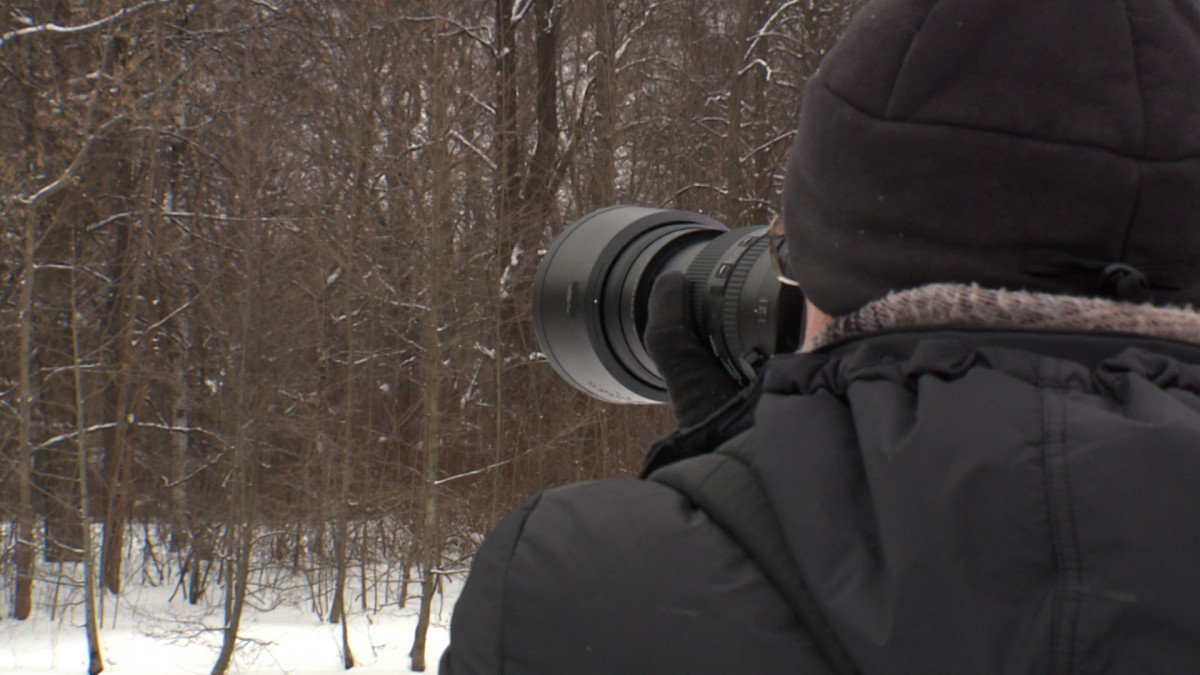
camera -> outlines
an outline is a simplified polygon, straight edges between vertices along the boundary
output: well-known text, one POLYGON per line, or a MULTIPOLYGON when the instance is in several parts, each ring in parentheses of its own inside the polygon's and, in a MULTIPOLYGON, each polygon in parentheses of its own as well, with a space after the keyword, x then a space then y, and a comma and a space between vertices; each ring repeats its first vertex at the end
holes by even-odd
POLYGON ((666 403, 666 385, 641 340, 647 323, 649 293, 657 276, 675 270, 684 272, 692 287, 692 319, 700 338, 735 380, 748 383, 771 354, 797 350, 803 317, 803 297, 798 289, 780 282, 771 262, 766 227, 744 227, 731 230, 712 218, 697 213, 636 206, 613 206, 593 212, 569 225, 547 249, 539 265, 533 284, 532 319, 541 350, 558 373, 576 388, 596 398, 615 403, 666 403))

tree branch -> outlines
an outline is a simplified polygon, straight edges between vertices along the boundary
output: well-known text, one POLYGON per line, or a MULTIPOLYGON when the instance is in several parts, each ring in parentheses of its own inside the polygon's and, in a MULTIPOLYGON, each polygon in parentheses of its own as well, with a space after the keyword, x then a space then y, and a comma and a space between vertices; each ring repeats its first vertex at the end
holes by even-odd
POLYGON ((110 129, 127 118, 127 114, 123 113, 110 119, 92 134, 88 137, 69 165, 57 179, 28 197, 16 197, 14 201, 25 206, 33 206, 48 198, 74 182, 89 153, 94 141, 110 129))
POLYGON ((89 23, 76 26, 62 26, 52 23, 43 24, 12 30, 0 36, 0 47, 14 38, 45 33, 50 33, 59 35, 80 33, 100 28, 153 6, 167 4, 175 0, 148 0, 139 5, 120 10, 109 16, 89 23))

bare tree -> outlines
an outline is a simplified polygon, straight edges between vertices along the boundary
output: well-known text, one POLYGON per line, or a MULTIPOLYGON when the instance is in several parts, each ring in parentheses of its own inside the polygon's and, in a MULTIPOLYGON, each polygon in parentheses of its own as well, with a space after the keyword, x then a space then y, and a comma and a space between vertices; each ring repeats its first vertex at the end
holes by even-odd
POLYGON ((104 669, 97 624, 96 599, 96 573, 91 540, 91 528, 88 451, 86 442, 87 430, 84 405, 83 362, 80 350, 79 321, 80 317, 77 299, 78 286, 77 281, 79 257, 78 252, 78 232, 72 232, 72 263, 70 269, 70 323, 73 372, 75 420, 74 437, 79 500, 77 507, 77 519, 80 525, 83 563, 84 567, 84 601, 85 627, 89 655, 88 668, 89 675, 95 675, 104 669))
POLYGON ((27 619, 32 611, 32 589, 35 557, 34 518, 32 503, 32 387, 30 367, 32 358, 33 297, 37 210, 30 204, 24 217, 23 242, 21 265, 19 311, 19 425, 17 469, 18 493, 17 503, 18 519, 16 548, 15 552, 16 578, 13 617, 22 620, 27 619))
MULTIPOLYGON (((452 93, 444 86, 430 88, 423 102, 429 123, 424 147, 429 167, 431 193, 424 232, 427 283, 425 289, 427 307, 422 330, 424 353, 422 360, 423 408, 421 429, 422 479, 418 537, 421 554, 422 592, 413 646, 410 654, 411 670, 422 673, 426 667, 425 645, 434 595, 438 586, 442 547, 438 481, 444 430, 442 426, 442 403, 444 375, 443 355, 445 350, 442 334, 448 294, 446 271, 452 263, 451 249, 452 217, 450 161, 448 150, 448 109, 452 93)), ((427 66, 436 73, 450 63, 446 56, 449 45, 438 43, 427 66)))

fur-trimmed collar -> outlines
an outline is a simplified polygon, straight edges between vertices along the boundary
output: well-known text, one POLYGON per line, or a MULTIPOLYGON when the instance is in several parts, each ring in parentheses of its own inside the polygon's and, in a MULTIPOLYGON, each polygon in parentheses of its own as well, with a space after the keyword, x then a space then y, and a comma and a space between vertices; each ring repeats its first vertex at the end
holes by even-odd
POLYGON ((807 341, 801 351, 812 351, 859 336, 886 331, 941 327, 1095 332, 1128 334, 1171 339, 1200 345, 1200 313, 1190 308, 1176 308, 1129 304, 1110 300, 1020 291, 991 290, 972 285, 932 284, 891 294, 868 304, 854 313, 836 318, 833 323, 807 341))

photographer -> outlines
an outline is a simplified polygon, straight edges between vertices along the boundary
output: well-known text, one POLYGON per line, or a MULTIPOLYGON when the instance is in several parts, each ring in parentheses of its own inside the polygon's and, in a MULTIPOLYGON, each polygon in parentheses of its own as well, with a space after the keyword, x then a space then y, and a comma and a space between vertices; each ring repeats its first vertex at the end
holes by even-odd
POLYGON ((1200 589, 1192 582, 1200 551, 1200 318, 1190 305, 1200 300, 1200 5, 1191 0, 877 0, 866 5, 808 83, 784 188, 785 270, 806 296, 805 344, 800 353, 773 357, 754 386, 739 392, 691 331, 683 277, 665 275, 654 288, 645 343, 664 375, 680 429, 655 446, 642 480, 604 481, 549 490, 504 520, 481 547, 454 616, 442 673, 1189 672, 1200 669, 1200 589))

